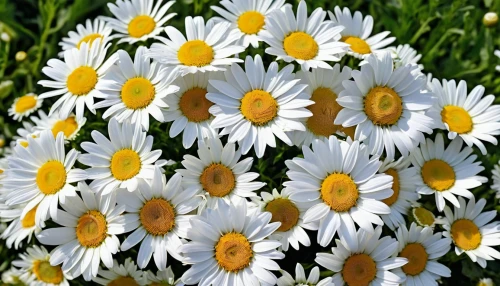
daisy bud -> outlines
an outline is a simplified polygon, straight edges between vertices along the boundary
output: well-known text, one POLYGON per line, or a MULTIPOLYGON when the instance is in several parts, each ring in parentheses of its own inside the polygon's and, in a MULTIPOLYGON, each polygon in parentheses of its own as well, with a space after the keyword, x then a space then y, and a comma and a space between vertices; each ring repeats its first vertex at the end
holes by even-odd
POLYGON ((5 42, 10 42, 11 38, 9 34, 5 32, 3 32, 2 34, 1 32, 0 39, 5 42))
POLYGON ((487 27, 491 27, 495 26, 498 22, 498 17, 497 13, 493 12, 489 12, 485 14, 483 18, 483 24, 487 27))
POLYGON ((16 53, 15 57, 16 61, 20 62, 25 60, 27 56, 27 53, 23 51, 20 51, 16 53))

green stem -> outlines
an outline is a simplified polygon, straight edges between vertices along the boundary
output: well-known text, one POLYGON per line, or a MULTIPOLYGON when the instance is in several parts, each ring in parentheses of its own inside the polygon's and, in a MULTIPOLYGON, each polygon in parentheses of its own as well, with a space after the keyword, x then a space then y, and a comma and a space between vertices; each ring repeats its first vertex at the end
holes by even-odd
POLYGON ((45 24, 44 22, 44 27, 40 40, 35 61, 32 67, 32 74, 38 77, 40 73, 39 66, 41 61, 42 61, 44 49, 47 39, 50 33, 50 27, 55 15, 55 11, 51 9, 49 9, 47 15, 47 19, 45 24))
POLYGON ((10 42, 7 42, 5 46, 5 51, 3 55, 2 66, 1 70, 0 71, 0 78, 2 78, 4 77, 5 71, 8 65, 8 57, 10 49, 10 42))

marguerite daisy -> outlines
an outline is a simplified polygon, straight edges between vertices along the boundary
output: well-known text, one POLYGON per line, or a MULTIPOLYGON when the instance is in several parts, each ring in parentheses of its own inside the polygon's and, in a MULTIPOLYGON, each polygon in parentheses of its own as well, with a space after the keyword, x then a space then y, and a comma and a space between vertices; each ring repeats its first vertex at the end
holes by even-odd
POLYGON ((396 68, 401 66, 405 66, 409 64, 412 65, 416 65, 420 71, 424 69, 423 65, 418 63, 422 56, 421 54, 417 54, 417 51, 409 46, 410 45, 407 44, 403 45, 399 45, 396 47, 389 47, 388 49, 391 53, 394 60, 394 64, 396 68))
POLYGON ((110 37, 112 30, 110 26, 106 24, 106 22, 100 19, 94 19, 92 22, 90 19, 86 19, 85 25, 79 23, 76 27, 76 31, 70 31, 67 37, 62 38, 62 40, 59 44, 62 48, 62 52, 59 53, 60 58, 64 56, 64 51, 69 50, 75 48, 80 48, 82 43, 86 43, 90 46, 96 41, 97 44, 105 44, 113 38, 110 37))
POLYGON ((245 71, 237 64, 233 64, 230 71, 225 72, 225 81, 217 80, 209 80, 210 85, 217 91, 207 93, 207 98, 216 104, 209 109, 211 113, 216 116, 211 125, 215 128, 223 128, 221 135, 229 134, 229 142, 239 142, 243 154, 247 154, 252 146, 260 159, 264 154, 266 146, 276 147, 275 135, 288 145, 292 145, 291 140, 283 131, 305 130, 305 126, 301 120, 312 115, 305 107, 314 103, 307 99, 308 95, 303 92, 307 86, 300 83, 300 79, 295 79, 293 72, 293 65, 289 65, 278 72, 278 64, 272 61, 266 73, 261 56, 257 54, 253 60, 251 56, 246 56, 245 71))
POLYGON ((444 142, 442 134, 438 132, 434 142, 429 138, 417 148, 411 152, 411 160, 413 165, 417 170, 416 182, 417 190, 420 194, 427 195, 435 194, 436 205, 440 213, 445 208, 445 198, 457 207, 461 207, 455 195, 471 198, 475 196, 468 190, 479 186, 483 183, 487 182, 487 178, 476 175, 484 169, 480 161, 474 162, 478 155, 470 155, 473 150, 469 147, 462 148, 463 142, 460 138, 456 138, 450 142, 446 150, 444 147, 444 142))
POLYGON ((35 111, 40 108, 43 102, 43 99, 37 95, 33 93, 29 93, 23 96, 22 96, 15 99, 11 107, 8 111, 9 116, 13 116, 13 120, 22 121, 23 117, 25 117, 29 115, 35 111))
POLYGON ((415 221, 419 226, 428 227, 434 228, 436 224, 441 222, 441 219, 437 219, 433 213, 418 203, 415 203, 412 208, 411 211, 412 216, 415 221))
POLYGON ((75 139, 83 125, 86 123, 86 117, 78 120, 74 114, 72 114, 68 117, 61 117, 59 113, 52 114, 51 116, 47 116, 44 111, 40 110, 38 113, 39 117, 33 116, 29 118, 36 124, 34 130, 44 131, 45 130, 50 130, 55 138, 59 132, 64 132, 64 139, 68 141, 75 139))
POLYGON ((153 272, 149 271, 144 272, 144 276, 149 285, 163 285, 180 286, 184 286, 180 279, 176 280, 173 272, 170 266, 165 270, 161 271, 157 271, 156 276, 153 272))
POLYGON ((104 270, 100 268, 98 274, 102 277, 94 277, 92 280, 100 285, 119 286, 148 285, 146 284, 147 280, 144 276, 144 272, 138 269, 132 258, 126 258, 124 264, 119 264, 115 259, 113 263, 113 267, 108 270, 104 270))
POLYGON ((20 219, 24 208, 26 204, 22 204, 11 207, 3 209, 4 208, 0 207, 0 221, 4 222, 7 221, 11 221, 8 227, 4 230, 0 236, 0 238, 5 240, 5 243, 9 249, 13 247, 16 249, 20 247, 25 239, 28 244, 29 243, 33 234, 37 234, 42 230, 40 229, 46 225, 42 222, 40 226, 37 226, 35 222, 35 215, 37 210, 37 206, 27 212, 24 218, 20 219))
POLYGON ((330 277, 325 278, 318 283, 320 276, 319 267, 315 266, 311 271, 308 277, 306 277, 305 272, 303 266, 298 262, 295 269, 295 279, 287 272, 283 270, 281 272, 283 276, 277 280, 277 286, 313 286, 317 285, 322 286, 333 286, 335 285, 331 282, 332 278, 330 277))

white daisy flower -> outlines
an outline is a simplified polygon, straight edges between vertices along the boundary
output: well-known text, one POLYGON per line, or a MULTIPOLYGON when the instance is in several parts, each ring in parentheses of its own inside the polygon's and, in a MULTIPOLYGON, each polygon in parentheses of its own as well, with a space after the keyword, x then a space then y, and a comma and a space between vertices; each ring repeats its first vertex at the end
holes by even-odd
POLYGON ((120 38, 118 44, 125 42, 131 44, 141 41, 145 41, 150 38, 153 38, 162 32, 164 24, 169 20, 174 17, 177 13, 166 14, 169 9, 176 1, 169 1, 164 4, 163 0, 156 1, 156 5, 154 5, 155 0, 117 0, 116 3, 108 3, 108 7, 115 18, 101 16, 102 19, 107 22, 112 29, 117 32, 113 37, 120 38))
POLYGON ((193 265, 182 275, 182 280, 185 284, 214 285, 275 285, 277 280, 275 275, 270 271, 277 271, 281 267, 273 260, 285 258, 284 254, 276 250, 282 243, 266 238, 278 228, 280 223, 270 223, 271 213, 247 212, 246 202, 241 201, 237 204, 221 202, 216 209, 207 209, 199 216, 190 219, 191 228, 188 232, 188 236, 191 241, 181 246, 180 250, 184 256, 184 263, 193 265))
POLYGON ((332 276, 332 282, 336 285, 340 286, 345 285, 351 286, 364 285, 370 286, 381 285, 392 285, 397 286, 404 282, 406 278, 404 273, 398 273, 397 269, 408 262, 407 258, 397 257, 390 257, 397 251, 398 243, 396 240, 388 236, 380 238, 382 227, 380 226, 375 229, 373 233, 369 233, 362 229, 360 229, 356 232, 353 227, 353 233, 336 239, 336 247, 332 247, 332 254, 328 253, 317 253, 315 262, 324 267, 337 273, 332 276))
POLYGON ((311 271, 308 277, 306 277, 305 272, 303 266, 298 262, 295 269, 295 278, 285 271, 281 269, 282 276, 277 281, 277 286, 313 286, 317 285, 326 286, 333 286, 335 285, 331 282, 332 278, 328 277, 323 279, 318 283, 320 276, 319 266, 315 266, 311 271))
POLYGON ((69 197, 76 196, 75 187, 71 184, 87 179, 87 174, 84 170, 73 168, 74 165, 80 153, 73 148, 66 154, 64 147, 64 137, 61 132, 55 139, 51 131, 45 131, 41 133, 39 138, 27 137, 29 147, 16 146, 16 152, 9 160, 9 167, 7 171, 7 177, 2 181, 3 187, 11 190, 6 196, 6 204, 10 206, 25 203, 27 203, 22 212, 20 219, 24 219, 28 212, 37 206, 35 218, 36 225, 42 227, 42 223, 50 217, 55 218, 57 214, 58 201, 62 203, 69 197))
POLYGON ((292 145, 290 138, 283 132, 297 130, 306 131, 302 120, 313 114, 304 108, 314 103, 306 98, 310 97, 303 92, 307 86, 300 83, 300 79, 295 79, 293 72, 293 65, 289 65, 278 72, 278 64, 272 61, 266 73, 261 56, 257 54, 253 60, 251 56, 246 56, 245 71, 237 64, 233 64, 230 71, 225 72, 225 81, 217 80, 208 81, 217 91, 208 93, 206 97, 216 104, 208 111, 216 116, 211 125, 215 128, 223 128, 221 135, 229 134, 229 142, 239 142, 243 154, 247 154, 252 146, 260 159, 264 154, 266 146, 276 148, 275 136, 287 144, 292 145))
POLYGON ((54 285, 69 286, 68 280, 72 279, 70 275, 64 273, 60 266, 51 266, 50 260, 53 256, 42 246, 33 245, 32 247, 27 248, 26 252, 19 255, 20 260, 14 260, 11 264, 19 268, 22 273, 19 278, 22 282, 28 285, 39 286, 52 286, 54 285))
POLYGON ((286 62, 296 61, 304 70, 321 67, 327 69, 331 69, 331 66, 325 61, 339 61, 342 56, 348 49, 348 44, 339 42, 340 34, 344 27, 340 26, 334 26, 333 21, 325 21, 326 13, 322 8, 316 8, 308 18, 307 13, 307 6, 305 1, 301 0, 298 6, 296 15, 294 15, 291 5, 286 5, 279 9, 274 10, 266 19, 265 25, 266 29, 261 31, 259 37, 270 46, 265 51, 267 54, 276 56, 286 62))
POLYGON ((112 55, 109 59, 105 61, 107 51, 110 45, 87 45, 87 43, 82 43, 79 50, 76 48, 64 51, 64 62, 58 59, 51 59, 47 62, 47 66, 42 69, 43 73, 53 80, 42 80, 37 83, 43 86, 54 89, 54 90, 43 93, 38 97, 43 98, 47 98, 56 96, 60 96, 50 109, 49 116, 58 111, 61 117, 65 118, 69 117, 74 108, 76 111, 77 121, 83 118, 85 105, 95 115, 94 102, 94 97, 101 93, 96 87, 98 82, 102 79, 107 70, 113 65, 116 60, 116 56, 112 55))
POLYGON ((170 39, 159 37, 156 38, 163 43, 153 43, 147 55, 159 62, 168 66, 179 66, 183 74, 210 71, 224 71, 226 66, 230 66, 232 63, 241 62, 242 60, 231 56, 242 52, 246 49, 233 43, 240 38, 236 30, 230 30, 231 24, 227 22, 216 23, 213 21, 208 21, 205 25, 205 20, 199 16, 193 18, 189 16, 185 18, 185 23, 187 40, 181 32, 174 27, 169 26, 164 29, 170 39))
POLYGON ((164 117, 167 122, 173 121, 169 131, 170 138, 173 138, 183 132, 182 139, 184 149, 188 149, 192 146, 196 139, 201 140, 208 138, 213 138, 218 136, 218 129, 212 128, 211 123, 214 117, 210 114, 209 109, 214 103, 206 98, 207 92, 217 92, 209 83, 209 79, 224 79, 224 74, 221 72, 206 72, 204 73, 198 72, 194 74, 187 74, 177 78, 172 84, 181 88, 175 93, 166 97, 167 108, 163 109, 164 117))
POLYGON ((201 201, 201 197, 195 196, 197 189, 185 190, 181 187, 181 174, 176 174, 167 182, 159 167, 156 167, 150 184, 144 180, 139 181, 138 189, 132 193, 126 192, 120 193, 117 198, 118 205, 125 205, 127 213, 124 215, 126 219, 125 223, 135 231, 124 240, 121 246, 121 251, 126 251, 136 245, 141 244, 136 261, 141 270, 147 266, 152 256, 158 269, 165 270, 167 266, 167 253, 177 260, 182 261, 182 256, 178 253, 178 249, 183 243, 181 239, 186 237, 186 233, 189 226, 189 220, 193 215, 186 215, 198 207, 201 201))
POLYGON ((119 264, 115 259, 113 262, 113 267, 108 270, 99 269, 98 274, 102 277, 95 277, 91 280, 94 282, 101 285, 120 285, 124 286, 133 285, 147 285, 147 281, 143 274, 146 274, 142 271, 137 269, 137 266, 134 262, 132 258, 126 258, 124 264, 119 264))
POLYGON ((443 226, 446 231, 443 232, 443 236, 451 238, 455 246, 455 252, 458 256, 465 252, 473 262, 477 262, 481 267, 486 268, 488 260, 500 259, 500 253, 493 247, 500 245, 500 221, 490 222, 498 215, 496 210, 481 213, 486 203, 486 199, 480 199, 476 204, 474 196, 467 203, 463 197, 459 197, 460 208, 455 206, 453 211, 446 205, 444 212, 446 216, 446 220, 443 226))
POLYGON ((407 44, 403 45, 399 45, 396 47, 392 47, 386 48, 391 52, 391 56, 393 57, 395 68, 408 65, 413 65, 417 66, 419 71, 423 70, 424 68, 423 64, 418 64, 418 61, 421 59, 422 55, 417 53, 419 52, 412 48, 407 44))
POLYGON ((285 162, 288 168, 287 175, 291 180, 282 184, 290 190, 290 199, 299 202, 309 202, 313 205, 305 213, 303 221, 307 223, 319 221, 319 229, 317 240, 321 246, 327 246, 332 240, 336 232, 346 241, 356 236, 354 222, 368 233, 373 233, 373 224, 382 225, 384 224, 379 215, 384 214, 390 214, 391 210, 382 200, 390 197, 394 193, 391 189, 393 177, 385 174, 376 174, 381 165, 377 156, 369 157, 367 150, 356 141, 352 142, 339 141, 336 137, 330 135, 329 139, 315 140, 312 144, 312 150, 307 146, 302 146, 304 158, 296 157, 285 162))
MULTIPOLYGON (((494 55, 500 58, 500 50, 495 50, 494 53, 494 55)), ((498 65, 494 68, 498 71, 500 71, 500 65, 498 65)))
POLYGON ((456 138, 450 142, 446 150, 444 147, 444 142, 442 134, 438 132, 434 142, 429 138, 417 148, 411 152, 411 160, 413 165, 417 170, 416 182, 417 192, 424 195, 435 195, 437 209, 441 212, 445 206, 445 199, 449 201, 457 207, 461 207, 455 195, 466 197, 470 199, 475 196, 468 190, 479 186, 483 183, 487 182, 487 178, 476 175, 484 169, 480 161, 474 162, 477 158, 477 155, 469 155, 474 151, 469 147, 462 148, 463 142, 460 138, 456 138))
POLYGON ((87 43, 90 47, 94 42, 94 41, 98 40, 100 45, 104 45, 114 37, 110 37, 112 30, 110 26, 104 21, 100 19, 95 19, 93 20, 87 19, 84 25, 79 23, 76 27, 76 31, 71 31, 68 33, 68 37, 63 37, 61 42, 59 44, 62 48, 62 52, 59 53, 60 58, 64 56, 64 51, 69 50, 75 48, 79 49, 82 43, 87 43))
POLYGON ((437 101, 432 108, 430 113, 434 120, 437 128, 448 130, 448 138, 453 139, 459 135, 469 147, 476 145, 481 151, 483 155, 487 154, 486 146, 480 141, 487 141, 497 146, 498 140, 493 136, 500 135, 500 105, 491 105, 495 99, 495 95, 488 95, 482 99, 485 89, 482 85, 476 86, 467 96, 467 86, 465 81, 461 80, 457 85, 454 80, 448 81, 443 79, 441 84, 438 79, 433 79, 430 88, 437 98, 437 101))
POLYGON ((8 110, 8 114, 13 117, 13 119, 18 121, 22 121, 23 117, 26 117, 35 111, 40 108, 43 102, 43 99, 37 95, 33 93, 29 93, 25 95, 15 99, 12 105, 8 110))
POLYGON ((181 163, 185 169, 179 169, 175 171, 183 175, 182 184, 185 189, 185 193, 191 194, 193 190, 197 194, 201 195, 204 199, 198 210, 199 214, 205 207, 214 208, 221 201, 228 202, 238 200, 243 200, 248 197, 254 197, 258 195, 254 192, 266 184, 262 182, 254 181, 260 174, 253 172, 249 172, 253 162, 253 157, 246 158, 240 161, 241 155, 241 150, 236 150, 235 143, 227 143, 224 147, 219 138, 211 138, 204 142, 199 142, 198 154, 199 158, 191 155, 184 155, 184 159, 181 163))
POLYGON ((489 187, 491 187, 491 189, 495 190, 496 194, 496 198, 500 198, 500 160, 498 163, 494 165, 494 169, 492 171, 491 169, 493 184, 489 187))
POLYGON ((92 131, 91 136, 96 143, 88 142, 83 142, 80 147, 88 153, 82 154, 79 159, 79 162, 90 167, 87 171, 89 175, 88 179, 93 180, 89 187, 103 195, 109 194, 119 188, 126 188, 129 192, 136 191, 138 184, 138 179, 152 179, 154 171, 154 164, 161 155, 162 151, 158 150, 151 151, 154 137, 141 130, 140 124, 131 124, 127 122, 120 124, 116 119, 112 118, 109 122, 108 127, 109 140, 103 134, 96 130, 92 131))
POLYGON ((157 271, 156 276, 153 272, 149 271, 144 271, 144 276, 147 282, 148 282, 147 285, 163 285, 180 286, 184 286, 184 282, 183 284, 180 279, 176 280, 173 272, 170 266, 165 270, 160 271, 157 271))
POLYGON ((371 154, 382 155, 385 149, 386 158, 393 159, 397 148, 403 157, 407 157, 409 152, 425 139, 423 132, 431 134, 434 123, 432 119, 423 113, 433 105, 433 97, 425 90, 426 84, 425 75, 412 73, 412 66, 408 65, 394 69, 390 53, 386 52, 379 58, 371 54, 366 58, 367 64, 362 65, 360 71, 356 70, 352 72, 353 81, 343 81, 345 89, 338 96, 337 101, 343 108, 338 114, 334 123, 341 124, 345 127, 356 126, 354 139, 365 143, 371 154))
POLYGON ((494 286, 493 280, 490 278, 482 278, 482 280, 481 278, 477 284, 477 286, 494 286))
POLYGON ((82 275, 87 282, 97 276, 101 260, 109 270, 113 267, 113 255, 118 252, 120 243, 116 235, 128 232, 132 230, 125 222, 125 217, 121 215, 125 211, 125 206, 117 207, 115 192, 106 198, 97 194, 83 182, 79 182, 78 190, 82 197, 76 196, 68 197, 60 206, 65 210, 58 210, 54 222, 62 226, 43 230, 37 237, 38 241, 46 245, 57 245, 50 258, 50 264, 55 266, 62 263, 62 270, 75 278, 82 275))
POLYGON ((25 204, 17 205, 10 208, 6 206, 3 208, 3 203, 0 207, 0 221, 5 222, 10 222, 9 226, 1 233, 0 238, 4 240, 8 248, 13 248, 17 249, 22 245, 24 240, 29 243, 33 234, 38 234, 45 225, 42 221, 41 226, 37 226, 35 222, 35 217, 38 205, 28 211, 22 219, 20 218, 22 214, 25 204))
POLYGON ((127 52, 123 50, 118 50, 118 60, 116 65, 112 66, 106 76, 98 83, 96 88, 103 92, 95 96, 104 99, 93 106, 96 108, 110 107, 102 114, 103 119, 110 117, 116 118, 119 123, 129 119, 133 124, 141 124, 146 131, 149 129, 149 114, 159 122, 164 122, 164 117, 161 109, 166 107, 165 98, 169 95, 177 91, 178 87, 171 84, 177 76, 177 69, 173 68, 163 68, 156 62, 151 63, 149 59, 144 56, 147 51, 146 47, 141 46, 136 51, 134 61, 132 60, 127 52))
POLYGON ((416 202, 413 206, 411 210, 411 213, 413 218, 418 225, 424 227, 429 227, 434 228, 436 224, 442 224, 442 219, 438 218, 436 218, 434 214, 430 211, 421 205, 420 203, 416 202))
POLYGON ((59 132, 64 132, 64 140, 70 141, 76 138, 79 132, 82 127, 86 122, 86 118, 84 117, 78 120, 74 114, 71 114, 67 117, 61 117, 59 113, 56 113, 49 116, 43 111, 39 109, 38 114, 39 117, 31 116, 30 119, 36 124, 33 130, 41 131, 50 130, 55 138, 59 132))
POLYGON ((15 152, 15 146, 20 145, 24 147, 24 148, 28 147, 29 144, 27 139, 28 137, 35 138, 39 137, 39 131, 34 129, 36 128, 35 127, 31 122, 25 121, 20 122, 22 123, 23 127, 16 130, 17 134, 13 136, 13 140, 11 142, 11 147, 14 149, 11 151, 15 152))
POLYGON ((285 0, 250 0, 246 1, 232 0, 224 0, 218 3, 226 9, 216 6, 211 6, 212 9, 224 18, 217 17, 211 18, 218 22, 224 21, 232 23, 231 28, 239 32, 238 34, 239 38, 238 43, 243 45, 246 49, 250 44, 256 49, 259 45, 261 31, 265 30, 265 21, 272 11, 279 9, 285 4, 285 0))
POLYGON ((3 272, 1 275, 2 282, 6 284, 13 284, 18 285, 22 283, 22 282, 20 279, 20 277, 24 272, 19 269, 15 268, 16 267, 11 267, 11 268, 3 272))
POLYGON ((385 38, 391 33, 387 31, 382 32, 370 37, 373 29, 373 20, 372 16, 368 15, 363 18, 363 16, 358 10, 352 15, 350 10, 345 6, 342 11, 339 6, 335 6, 333 14, 330 10, 328 12, 330 19, 336 24, 345 27, 341 32, 341 41, 350 45, 348 52, 348 54, 361 59, 365 58, 371 54, 376 54, 385 50, 386 46, 395 41, 395 37, 385 38))
POLYGON ((403 285, 427 286, 433 285, 438 286, 437 280, 443 277, 451 277, 451 270, 447 267, 436 260, 445 255, 450 250, 451 239, 447 237, 443 237, 441 232, 433 234, 433 229, 429 227, 423 228, 412 223, 409 229, 403 224, 399 227, 396 233, 396 238, 398 241, 398 254, 393 256, 403 257, 408 259, 408 263, 403 266, 398 272, 403 272, 407 278, 403 285))

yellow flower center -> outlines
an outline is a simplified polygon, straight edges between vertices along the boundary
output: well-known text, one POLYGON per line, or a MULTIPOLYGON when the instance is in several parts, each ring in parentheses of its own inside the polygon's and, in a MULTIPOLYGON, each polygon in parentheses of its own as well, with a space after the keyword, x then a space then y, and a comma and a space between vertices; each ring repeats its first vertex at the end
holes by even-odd
POLYGON ((77 47, 79 49, 82 43, 87 43, 89 47, 93 42, 94 40, 99 39, 101 42, 103 38, 104 37, 100 34, 96 33, 92 33, 84 37, 78 42, 77 47))
POLYGON ((67 138, 74 134, 74 133, 78 128, 78 124, 74 116, 71 116, 64 120, 60 120, 55 123, 52 129, 52 133, 55 138, 59 132, 63 132, 65 137, 67 138))
POLYGON ((117 152, 112 156, 110 165, 111 172, 114 178, 121 181, 125 181, 134 177, 138 174, 141 168, 142 164, 140 157, 137 152, 130 149, 123 149, 117 152))
POLYGON ((90 248, 94 248, 100 246, 105 240, 107 236, 107 223, 105 218, 103 214, 96 210, 91 210, 86 213, 79 218, 77 223, 76 232, 77 238, 82 246, 90 248))
POLYGON ((313 114, 312 116, 307 119, 306 124, 309 130, 316 135, 320 136, 329 137, 342 127, 333 123, 337 115, 342 108, 336 101, 337 96, 330 88, 320 87, 314 91, 310 100, 314 101, 314 104, 307 107, 313 114))
POLYGON ((192 40, 188 41, 181 46, 178 52, 178 59, 183 65, 188 66, 193 66, 202 67, 210 64, 214 58, 214 52, 212 47, 208 45, 202 40, 192 40))
POLYGON ((294 58, 302 60, 310 60, 316 57, 320 48, 312 36, 303 32, 293 32, 285 37, 283 45, 284 45, 284 49, 287 54, 288 55, 294 58))
POLYGON ((455 245, 466 251, 471 250, 477 249, 480 245, 482 240, 482 236, 479 229, 476 224, 472 221, 467 219, 459 219, 454 222, 451 227, 451 236, 453 240, 455 245))
POLYGON ((432 212, 422 207, 415 207, 417 208, 413 208, 412 212, 415 219, 419 225, 424 226, 431 226, 433 225, 435 221, 435 217, 432 212))
POLYGON ((346 284, 350 286, 367 286, 375 279, 377 271, 376 264, 370 256, 366 254, 354 254, 346 260, 341 271, 342 277, 346 284))
POLYGON ((219 163, 214 163, 205 168, 200 177, 200 182, 204 190, 212 196, 219 197, 223 197, 230 193, 234 188, 236 183, 234 174, 231 169, 224 165, 219 163))
POLYGON ((261 90, 252 90, 244 95, 244 96, 241 100, 240 108, 243 116, 250 121, 255 125, 260 126, 265 125, 276 117, 278 112, 278 105, 276 100, 268 92, 261 90))
POLYGON ((51 266, 49 261, 43 260, 35 260, 33 263, 33 272, 38 280, 50 284, 60 284, 64 278, 61 266, 57 265, 58 266, 51 266))
POLYGON ((23 219, 21 220, 21 224, 23 228, 30 228, 34 226, 35 226, 35 219, 36 211, 38 207, 38 205, 34 207, 34 208, 27 212, 23 219))
POLYGON ((126 107, 130 109, 141 109, 145 108, 150 105, 153 101, 155 97, 156 92, 154 86, 149 80, 142 77, 135 77, 137 78, 132 78, 126 81, 121 90, 121 98, 126 107))
POLYGON ((460 134, 469 133, 473 128, 473 123, 472 119, 470 115, 466 110, 461 107, 449 105, 445 106, 441 112, 442 121, 448 124, 450 131, 456 132, 460 134))
POLYGON ((376 125, 393 125, 397 123, 402 114, 403 107, 401 98, 392 88, 378 86, 371 89, 364 99, 364 110, 368 118, 376 125))
POLYGON ((250 263, 253 256, 252 248, 248 240, 243 234, 230 232, 222 236, 217 243, 215 247, 215 258, 219 265, 227 271, 230 272, 237 272, 249 266, 250 263))
POLYGON ((125 277, 120 277, 115 279, 107 284, 107 286, 139 286, 139 285, 135 279, 131 277, 127 276, 125 277))
POLYGON ((179 107, 182 113, 189 121, 194 122, 202 122, 210 119, 211 115, 209 112, 209 108, 213 105, 213 102, 209 101, 206 97, 207 90, 205 89, 197 87, 184 92, 179 101, 179 107))
POLYGON ((366 42, 366 41, 358 37, 352 36, 345 36, 341 38, 341 41, 346 43, 349 44, 352 51, 359 54, 367 54, 371 53, 371 51, 370 47, 366 42))
POLYGON ((439 191, 443 191, 447 190, 453 186, 455 182, 455 173, 452 167, 447 163, 441 160, 437 159, 433 159, 424 163, 422 170, 422 176, 424 183, 432 189, 439 191))
POLYGON ((357 200, 359 196, 359 193, 356 185, 352 179, 348 175, 344 174, 335 173, 330 175, 322 182, 321 189, 321 197, 326 204, 330 206, 331 209, 337 212, 345 212, 349 211, 352 207, 356 205, 357 200))
POLYGON ((248 34, 257 34, 263 27, 265 23, 265 17, 260 12, 254 11, 247 11, 240 16, 237 21, 238 27, 243 33, 248 34))
POLYGON ((137 16, 129 22, 128 27, 128 32, 130 36, 136 38, 140 38, 145 35, 147 35, 152 32, 155 28, 156 27, 156 23, 153 18, 147 15, 141 15, 137 16))
POLYGON ((68 76, 67 81, 67 88, 73 95, 80 96, 88 94, 89 92, 93 90, 98 80, 98 76, 96 72, 92 67, 86 66, 82 66, 77 68, 68 76))
POLYGON ((24 95, 18 99, 15 105, 15 112, 18 113, 23 113, 31 110, 36 106, 37 102, 36 96, 32 95, 24 95))
POLYGON ((393 180, 392 190, 395 192, 388 198, 383 200, 382 201, 389 206, 393 205, 397 200, 399 196, 400 188, 399 175, 397 171, 391 168, 386 171, 385 174, 388 175, 392 176, 393 180))
POLYGON ((271 212, 272 216, 271 222, 281 222, 281 226, 276 230, 279 231, 286 232, 296 225, 298 221, 299 217, 299 211, 295 204, 288 199, 281 198, 277 198, 267 204, 264 211, 271 212))
POLYGON ((156 198, 146 202, 140 211, 139 215, 141 223, 148 233, 154 235, 164 235, 168 233, 174 226, 175 220, 175 212, 173 207, 169 202, 162 198, 156 198))
POLYGON ((46 195, 51 195, 56 193, 64 187, 66 183, 67 174, 64 166, 61 162, 57 161, 48 161, 41 166, 37 172, 36 181, 38 187, 41 192, 46 195))
POLYGON ((403 266, 402 269, 407 275, 419 275, 423 271, 424 271, 427 263, 428 255, 424 247, 419 243, 411 243, 406 245, 398 256, 403 257, 408 259, 408 263, 403 266))

